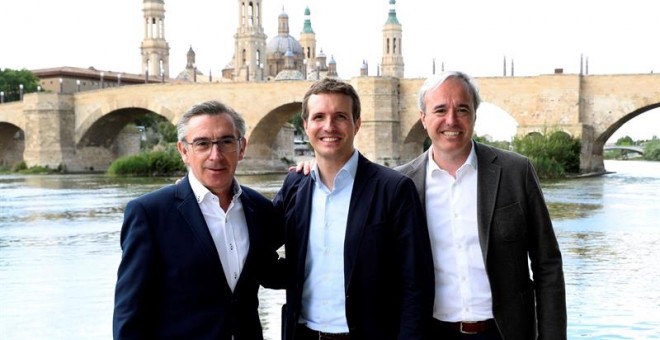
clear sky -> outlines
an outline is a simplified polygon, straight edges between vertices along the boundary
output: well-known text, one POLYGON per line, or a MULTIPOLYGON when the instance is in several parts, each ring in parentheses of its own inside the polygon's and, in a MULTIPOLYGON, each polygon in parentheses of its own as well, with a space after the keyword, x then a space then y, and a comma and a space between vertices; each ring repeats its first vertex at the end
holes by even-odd
MULTIPOLYGON (((434 58, 437 71, 441 68, 461 70, 477 77, 502 75, 505 57, 509 73, 513 59, 515 76, 535 75, 552 73, 555 68, 563 68, 565 73, 579 73, 581 55, 591 74, 608 74, 660 72, 660 19, 660 0, 603 1, 599 0, 471 0, 451 1, 429 0, 396 0, 397 17, 403 28, 403 49, 406 77, 425 77, 431 73, 434 58)), ((100 70, 134 73, 141 72, 140 42, 143 38, 142 0, 31 0, 5 1, 0 5, 0 68, 33 69, 64 66, 85 67, 93 66, 100 70)), ((388 16, 389 0, 263 0, 264 13, 263 26, 269 39, 277 34, 277 16, 284 10, 289 16, 290 34, 298 39, 303 26, 305 6, 309 6, 318 47, 336 60, 339 76, 345 79, 358 75, 363 60, 369 62, 370 75, 375 75, 382 51, 382 28, 388 16)), ((234 46, 233 36, 238 24, 238 0, 165 0, 165 37, 170 47, 170 74, 175 75, 185 68, 187 50, 193 46, 199 71, 217 76, 232 57, 234 46)), ((660 112, 653 111, 639 117, 660 116, 660 112)))

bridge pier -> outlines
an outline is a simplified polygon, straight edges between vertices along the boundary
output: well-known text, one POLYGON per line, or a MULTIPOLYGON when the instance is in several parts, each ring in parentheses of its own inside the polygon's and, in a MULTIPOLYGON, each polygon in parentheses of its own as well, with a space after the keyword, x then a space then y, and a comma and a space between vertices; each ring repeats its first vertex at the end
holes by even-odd
POLYGON ((46 166, 54 170, 61 166, 65 167, 73 160, 75 153, 74 136, 75 126, 74 103, 72 95, 47 93, 35 93, 24 96, 24 107, 23 111, 26 118, 25 141, 25 149, 23 155, 23 159, 28 167, 37 166, 46 166))
POLYGON ((399 165, 401 161, 399 151, 401 143, 399 139, 400 134, 399 93, 399 79, 391 77, 358 77, 351 80, 352 85, 360 95, 361 107, 361 127, 355 139, 355 145, 361 153, 374 162, 387 166, 399 165))

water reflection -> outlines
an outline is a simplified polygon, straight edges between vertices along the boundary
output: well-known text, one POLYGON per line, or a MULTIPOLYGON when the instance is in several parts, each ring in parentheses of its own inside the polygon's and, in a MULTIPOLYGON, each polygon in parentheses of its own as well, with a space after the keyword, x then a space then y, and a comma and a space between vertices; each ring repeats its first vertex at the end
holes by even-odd
MULTIPOLYGON (((118 240, 124 206, 132 198, 173 182, 175 178, 159 179, 115 179, 87 175, 45 176, 2 176, 0 183, 0 338, 9 340, 30 338, 49 339, 110 339, 113 296, 117 267, 121 255, 118 240)), ((659 339, 660 319, 660 290, 655 283, 660 281, 660 264, 657 260, 660 246, 660 233, 657 210, 660 205, 660 163, 626 162, 606 162, 606 169, 617 172, 607 176, 542 184, 564 257, 569 314, 569 339, 659 339)), ((260 310, 266 339, 280 339, 280 310, 284 297, 281 291, 262 290, 260 310)), ((240 176, 239 181, 272 197, 279 188, 284 175, 240 176)))

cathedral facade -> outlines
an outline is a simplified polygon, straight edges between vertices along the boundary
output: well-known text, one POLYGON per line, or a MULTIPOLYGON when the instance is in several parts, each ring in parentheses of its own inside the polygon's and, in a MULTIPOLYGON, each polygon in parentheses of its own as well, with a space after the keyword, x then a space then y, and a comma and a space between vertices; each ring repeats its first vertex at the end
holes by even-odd
MULTIPOLYGON (((278 17, 278 33, 269 40, 263 28, 263 11, 262 0, 238 0, 238 25, 234 38, 234 54, 215 81, 238 81, 314 80, 327 77, 338 78, 336 61, 332 55, 328 58, 322 49, 317 51, 317 39, 311 23, 311 12, 309 7, 305 8, 303 26, 298 39, 290 35, 289 18, 284 8, 278 17)), ((404 65, 401 46, 402 30, 396 16, 395 0, 389 0, 390 6, 388 17, 383 29, 383 51, 381 63, 378 70, 378 75, 403 78, 404 65)), ((177 76, 177 81, 214 81, 211 75, 206 76, 194 66, 195 54, 191 46, 188 52, 186 69, 177 76)), ((164 5, 162 0, 145 0, 145 18, 148 28, 151 22, 164 22, 164 8, 154 16, 147 17, 147 8, 159 8, 164 5)), ((167 55, 166 43, 163 39, 158 48, 151 55, 167 55)), ((146 34, 142 46, 157 45, 151 42, 152 36, 146 34)), ((359 66, 361 75, 368 75, 366 61, 359 66)), ((143 47, 143 69, 148 69, 149 65, 145 65, 144 58, 145 53, 143 47)), ((169 65, 166 61, 162 66, 169 70, 169 65)))

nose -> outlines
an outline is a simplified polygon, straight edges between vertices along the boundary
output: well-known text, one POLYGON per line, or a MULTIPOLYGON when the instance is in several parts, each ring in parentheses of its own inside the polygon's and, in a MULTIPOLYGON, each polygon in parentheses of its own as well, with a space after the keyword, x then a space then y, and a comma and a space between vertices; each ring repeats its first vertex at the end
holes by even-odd
POLYGON ((212 160, 217 159, 223 158, 225 156, 224 155, 220 150, 219 144, 215 143, 213 143, 209 152, 208 158, 212 160))
POLYGON ((445 117, 445 121, 447 125, 452 125, 456 122, 457 118, 457 114, 455 109, 450 109, 447 113, 445 117))

